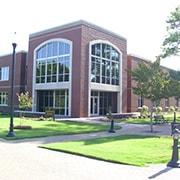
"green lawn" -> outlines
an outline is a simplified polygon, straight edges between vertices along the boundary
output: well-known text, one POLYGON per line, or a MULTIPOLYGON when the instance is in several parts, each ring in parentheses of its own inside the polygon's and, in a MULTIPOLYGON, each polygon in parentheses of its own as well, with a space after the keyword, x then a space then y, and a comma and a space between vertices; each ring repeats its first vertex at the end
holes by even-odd
MULTIPOLYGON (((150 124, 150 118, 124 118, 122 119, 115 119, 116 122, 133 123, 134 124, 150 124)), ((166 121, 170 123, 171 122, 172 122, 174 118, 174 114, 172 113, 164 113, 163 115, 166 121)), ((176 121, 179 122, 180 122, 180 113, 177 113, 176 116, 176 121)))
POLYGON ((172 138, 168 137, 151 137, 147 136, 123 135, 124 136, 113 137, 101 138, 88 140, 72 141, 70 142, 56 143, 44 145, 42 147, 54 150, 85 156, 112 162, 135 165, 138 166, 144 166, 149 164, 166 163, 170 160, 171 154, 172 138))
MULTIPOLYGON (((10 118, 8 117, 0 116, 0 138, 11 139, 15 139, 30 138, 48 136, 61 135, 74 134, 85 133, 103 131, 107 131, 109 127, 109 126, 97 124, 92 124, 79 122, 65 121, 56 122, 52 121, 40 121, 29 119, 23 119, 22 124, 23 125, 28 125, 32 126, 32 129, 30 130, 20 130, 14 129, 16 136, 12 138, 9 138, 5 136, 7 135, 9 128, 9 124, 10 118)), ((14 126, 19 125, 20 125, 20 118, 15 118, 14 121, 14 126)))

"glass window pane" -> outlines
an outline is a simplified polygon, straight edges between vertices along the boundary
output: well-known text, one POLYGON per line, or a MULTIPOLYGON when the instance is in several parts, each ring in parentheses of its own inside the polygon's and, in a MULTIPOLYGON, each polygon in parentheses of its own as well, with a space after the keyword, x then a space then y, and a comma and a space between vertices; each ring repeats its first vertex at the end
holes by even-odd
POLYGON ((36 83, 40 83, 40 77, 36 77, 36 83))
POLYGON ((45 62, 42 62, 41 65, 41 74, 39 75, 45 75, 45 66, 46 66, 45 62))
POLYGON ((67 81, 65 82, 69 81, 69 75, 65 75, 64 77, 64 81, 67 81))
POLYGON ((64 55, 65 53, 65 43, 61 42, 59 44, 59 55, 64 55))
POLYGON ((47 46, 47 57, 52 57, 53 55, 53 43, 48 43, 47 46))
POLYGON ((47 63, 47 75, 50 75, 51 73, 52 68, 51 63, 47 63))
POLYGON ((70 45, 66 43, 65 44, 65 54, 70 54, 70 45))
MULTIPOLYGON (((43 58, 47 58, 48 56, 48 59, 40 60, 42 62, 38 62, 36 65, 36 70, 37 84, 39 81, 40 83, 45 82, 44 80, 45 78, 47 82, 56 82, 57 80, 57 74, 58 76, 59 78, 58 82, 69 81, 70 63, 70 45, 67 43, 55 41, 52 42, 50 42, 45 45, 42 46, 36 53, 37 59, 43 58), (55 57, 51 59, 50 58, 50 57, 55 57), (57 60, 58 58, 58 62, 57 64, 57 60), (63 75, 61 76, 59 76, 59 75, 63 75)), ((6 79, 9 76, 7 71, 5 75, 6 79)))
POLYGON ((117 61, 121 60, 120 59, 120 55, 118 51, 116 49, 112 48, 111 53, 111 59, 117 61))
POLYGON ((102 55, 101 54, 101 45, 99 44, 94 44, 96 45, 92 45, 92 50, 91 50, 93 55, 98 56, 102 55))
POLYGON ((58 54, 58 42, 53 42, 53 50, 52 54, 53 56, 57 56, 58 54))
POLYGON ((59 75, 59 79, 58 80, 59 82, 63 82, 63 75, 59 75))
POLYGON ((40 64, 41 63, 37 62, 36 67, 36 76, 40 76, 40 64))
POLYGON ((108 59, 110 59, 111 49, 111 47, 110 46, 106 44, 102 44, 102 57, 108 59))

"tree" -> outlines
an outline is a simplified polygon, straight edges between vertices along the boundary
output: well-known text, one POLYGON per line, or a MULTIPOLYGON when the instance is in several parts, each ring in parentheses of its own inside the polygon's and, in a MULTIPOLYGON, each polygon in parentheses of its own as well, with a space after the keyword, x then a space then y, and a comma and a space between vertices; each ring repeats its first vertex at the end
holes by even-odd
MULTIPOLYGON (((136 86, 133 87, 133 91, 135 95, 141 96, 141 100, 142 98, 147 96, 147 90, 149 78, 151 74, 151 72, 148 66, 143 62, 142 62, 138 64, 138 68, 135 69, 129 72, 131 75, 132 79, 136 82, 136 86)), ((141 105, 143 105, 142 102, 141 105)))
MULTIPOLYGON (((137 86, 133 87, 134 94, 139 95, 141 95, 146 98, 150 100, 151 100, 152 104, 156 106, 159 106, 160 102, 160 100, 168 95, 168 94, 166 93, 170 91, 167 91, 169 83, 169 77, 167 73, 163 72, 161 68, 160 67, 160 59, 158 59, 153 63, 146 64, 144 63, 139 63, 137 68, 131 71, 132 79, 136 81, 136 85, 137 86)), ((153 123, 152 119, 153 115, 153 109, 151 109, 150 122, 151 128, 151 132, 153 132, 153 123)))
POLYGON ((139 63, 137 68, 131 71, 131 73, 132 79, 136 81, 136 85, 133 88, 133 90, 134 94, 139 95, 148 99, 152 101, 151 102, 157 106, 160 104, 160 100, 164 98, 168 95, 167 93, 167 89, 170 79, 168 73, 163 72, 161 68, 160 67, 160 61, 158 60, 153 63, 149 64, 141 63, 139 63))
POLYGON ((150 67, 151 74, 148 85, 148 92, 146 96, 146 98, 150 99, 152 103, 156 106, 159 106, 160 104, 161 99, 162 99, 168 96, 167 91, 167 90, 170 80, 169 74, 164 72, 161 68, 160 65, 160 60, 158 60, 151 64, 150 65, 149 69, 150 67))
POLYGON ((171 78, 175 80, 180 81, 180 71, 170 70, 169 73, 171 78))
POLYGON ((167 34, 164 40, 162 48, 163 53, 159 56, 162 58, 165 58, 172 55, 179 55, 180 53, 180 6, 179 6, 172 12, 171 13, 166 22, 167 24, 167 34))
MULTIPOLYGON (((19 103, 19 109, 24 110, 26 110, 32 107, 32 98, 30 97, 29 92, 21 92, 19 95, 17 92, 17 95, 19 103)), ((31 127, 32 126, 22 125, 23 120, 22 115, 23 117, 23 112, 20 112, 20 118, 21 116, 20 120, 20 124, 19 126, 15 126, 16 129, 29 129, 33 128, 31 127)))
POLYGON ((23 92, 25 93, 21 92, 23 93, 17 94, 17 95, 19 103, 19 109, 26 110, 32 107, 32 99, 29 95, 29 92, 23 92))

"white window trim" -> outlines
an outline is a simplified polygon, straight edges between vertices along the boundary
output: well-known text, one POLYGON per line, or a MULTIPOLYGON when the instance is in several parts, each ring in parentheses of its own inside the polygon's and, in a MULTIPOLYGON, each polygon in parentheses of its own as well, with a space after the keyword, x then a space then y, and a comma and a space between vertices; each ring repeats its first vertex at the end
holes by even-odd
POLYGON ((0 67, 1 68, 1 78, 3 77, 3 79, 0 79, 0 81, 8 81, 9 80, 9 66, 0 67), (5 72, 5 75, 2 73, 5 72), (5 77, 5 78, 4 78, 5 77))
POLYGON ((8 106, 8 93, 6 92, 2 92, 0 92, 0 96, 2 96, 2 93, 4 95, 4 93, 5 93, 6 97, 7 95, 6 99, 7 97, 6 101, 7 100, 6 104, 1 104, 1 101, 0 104, 1 108, 3 106, 8 106))
MULTIPOLYGON (((69 82, 66 82, 66 86, 68 86, 69 96, 68 101, 69 99, 69 111, 68 116, 71 116, 71 106, 72 84, 72 65, 73 45, 72 41, 71 41, 67 39, 59 38, 54 38, 56 39, 52 39, 45 41, 37 46, 34 50, 33 61, 33 73, 32 90, 32 111, 35 112, 36 112, 37 100, 37 95, 36 90, 38 90, 38 86, 36 84, 36 53, 39 48, 48 43, 56 41, 58 42, 62 42, 66 43, 70 45, 70 67, 69 78, 69 82)), ((58 82, 54 83, 54 82, 52 83, 44 83, 44 86, 49 89, 53 89, 53 87, 56 87, 51 85, 55 83, 57 88, 59 85, 59 89, 64 89, 62 88, 61 88, 61 84, 65 82, 58 82)), ((41 85, 41 87, 40 90, 42 87, 41 85)))
MULTIPOLYGON (((120 89, 116 91, 117 93, 117 113, 122 113, 122 65, 123 59, 122 52, 118 49, 119 48, 110 42, 106 40, 94 40, 89 43, 89 78, 88 83, 89 91, 88 96, 89 94, 88 101, 88 115, 90 118, 91 114, 90 110, 91 106, 90 108, 91 98, 91 90, 94 90, 90 87, 92 87, 94 83, 92 82, 91 81, 91 49, 92 45, 96 44, 101 43, 107 44, 111 46, 115 49, 117 50, 120 55, 119 70, 120 68, 119 77, 119 88, 117 89, 120 89)), ((106 90, 103 88, 106 86, 99 87, 103 84, 98 83, 96 84, 99 84, 98 89, 102 91, 106 90)), ((112 90, 116 89, 114 87, 118 85, 108 85, 109 89, 114 89, 112 90), (110 87, 111 86, 113 87, 110 87)))

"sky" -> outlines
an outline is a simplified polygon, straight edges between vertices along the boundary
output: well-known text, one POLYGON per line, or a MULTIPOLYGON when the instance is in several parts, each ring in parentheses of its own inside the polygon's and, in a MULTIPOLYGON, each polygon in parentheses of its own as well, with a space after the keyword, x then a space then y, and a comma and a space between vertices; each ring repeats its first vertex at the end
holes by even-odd
MULTIPOLYGON (((1 1, 0 8, 0 55, 8 54, 12 52, 12 43, 14 40, 18 43, 17 51, 28 50, 28 42, 29 34, 65 24, 82 19, 89 22, 97 25, 114 32, 126 38, 127 40, 127 50, 128 54, 134 54, 152 61, 154 61, 156 56, 160 54, 163 40, 166 34, 166 21, 171 12, 180 4, 180 0, 106 0, 35 0, 7 0, 1 1), (14 37, 14 32, 16 32, 16 37, 14 37)), ((176 70, 180 70, 180 57, 172 57, 162 60, 162 65, 176 70)))

